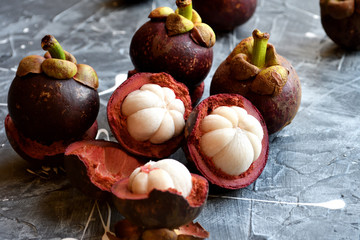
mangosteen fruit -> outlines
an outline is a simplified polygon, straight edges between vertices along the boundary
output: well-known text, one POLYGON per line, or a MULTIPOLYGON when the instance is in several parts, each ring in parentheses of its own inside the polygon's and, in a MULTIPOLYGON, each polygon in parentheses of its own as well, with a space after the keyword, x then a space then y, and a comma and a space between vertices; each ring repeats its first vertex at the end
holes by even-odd
POLYGON ((98 199, 106 198, 110 196, 111 188, 114 183, 125 177, 129 177, 133 170, 142 165, 141 160, 130 155, 122 149, 118 143, 109 141, 99 140, 84 140, 82 141, 74 142, 68 146, 65 152, 64 166, 71 183, 82 192, 91 197, 98 199))
POLYGON ((156 162, 150 161, 144 165, 134 170, 130 177, 126 178, 115 183, 112 188, 113 199, 115 206, 122 215, 132 223, 145 229, 156 229, 161 228, 174 229, 191 222, 199 215, 206 201, 208 192, 208 183, 206 179, 196 174, 191 174, 185 166, 177 160, 171 159, 164 159, 156 162))
POLYGON ((69 53, 64 51, 56 39, 50 35, 46 35, 42 40, 42 48, 47 52, 44 56, 32 55, 25 57, 20 61, 16 75, 10 86, 8 94, 8 106, 9 116, 5 122, 8 138, 13 140, 9 142, 17 144, 13 148, 23 152, 31 158, 42 160, 46 156, 57 155, 64 152, 65 146, 74 141, 81 140, 91 126, 95 123, 99 109, 99 96, 97 91, 98 83, 98 78, 94 69, 88 65, 76 63, 76 59, 69 53), (42 149, 46 149, 46 154, 42 149), (30 149, 34 146, 34 150, 30 149))
POLYGON ((192 4, 191 0, 181 1, 176 1, 178 9, 175 11, 168 7, 159 7, 152 11, 149 16, 150 20, 143 25, 137 30, 132 38, 130 46, 130 54, 131 60, 135 68, 134 72, 165 72, 170 74, 177 81, 184 83, 189 89, 190 95, 193 95, 193 104, 195 105, 202 95, 204 88, 203 82, 211 69, 213 58, 213 51, 212 47, 215 43, 215 34, 211 28, 206 24, 202 22, 200 17, 195 10, 192 9, 192 4))
POLYGON ((186 124, 186 134, 187 140, 184 150, 190 163, 193 163, 202 175, 211 183, 223 189, 239 189, 248 186, 258 178, 267 162, 269 145, 268 134, 266 126, 262 116, 257 109, 252 103, 242 96, 237 94, 217 94, 209 97, 202 101, 191 113, 186 124))
POLYGON ((350 50, 360 50, 360 1, 356 0, 320 0, 321 23, 328 37, 337 44, 345 49, 350 50))
POLYGON ((126 219, 123 219, 116 223, 114 229, 115 227, 115 233, 117 238, 124 240, 124 239, 129 240, 172 240, 170 239, 179 240, 198 240, 205 239, 209 237, 209 232, 206 231, 199 223, 195 223, 191 222, 180 227, 175 229, 162 228, 154 229, 146 229, 138 226, 126 219))
POLYGON ((274 46, 268 43, 269 34, 261 32, 255 28, 251 37, 246 38, 239 43, 230 54, 219 66, 215 72, 210 85, 210 95, 222 93, 234 93, 242 95, 253 103, 260 112, 265 120, 269 134, 275 133, 291 123, 297 112, 301 101, 301 88, 300 81, 296 72, 290 62, 276 52, 274 46))
POLYGON ((139 156, 154 159, 159 159, 167 157, 176 151, 181 145, 184 138, 184 130, 185 122, 192 109, 190 97, 187 87, 183 84, 174 80, 168 73, 137 73, 121 84, 113 93, 108 102, 107 109, 108 122, 111 130, 118 142, 122 145, 124 149, 133 154, 139 156))
POLYGON ((253 15, 256 9, 257 5, 257 0, 213 0, 209 1, 205 0, 193 0, 193 5, 202 18, 204 22, 208 24, 217 32, 225 32, 233 30, 234 28, 243 24, 249 20, 253 15))

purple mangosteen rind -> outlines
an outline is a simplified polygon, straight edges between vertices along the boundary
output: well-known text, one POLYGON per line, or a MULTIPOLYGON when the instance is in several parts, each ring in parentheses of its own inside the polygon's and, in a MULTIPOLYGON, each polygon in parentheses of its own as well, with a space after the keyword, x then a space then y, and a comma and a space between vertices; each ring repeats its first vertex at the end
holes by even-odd
POLYGON ((343 48, 349 50, 360 50, 360 2, 357 0, 342 0, 344 1, 332 0, 328 1, 320 0, 320 4, 321 22, 324 30, 329 38, 338 45, 343 48))
POLYGON ((5 130, 10 144, 15 151, 20 156, 25 160, 34 165, 59 165, 63 164, 64 158, 64 153, 68 145, 75 141, 84 140, 88 140, 95 139, 97 133, 98 127, 97 121, 95 121, 91 127, 80 137, 64 141, 65 140, 55 141, 46 145, 26 137, 16 128, 9 114, 5 119, 5 130))
POLYGON ((167 73, 145 73, 143 72, 133 75, 124 82, 114 91, 107 104, 107 116, 110 128, 116 139, 126 151, 137 156, 150 159, 159 159, 168 157, 179 148, 184 140, 184 135, 183 133, 161 144, 154 144, 149 141, 137 141, 133 139, 127 129, 127 117, 121 112, 122 104, 127 95, 133 91, 137 90, 145 84, 156 84, 162 87, 167 87, 173 90, 177 98, 183 101, 185 108, 184 119, 186 120, 192 109, 190 96, 187 87, 183 84, 177 81, 167 73))
POLYGON ((201 18, 192 8, 185 11, 181 11, 179 6, 175 13, 172 9, 166 7, 161 7, 152 11, 149 16, 150 20, 140 27, 135 33, 131 41, 130 48, 130 54, 131 60, 137 72, 166 72, 173 76, 176 80, 183 83, 188 87, 190 92, 195 91, 198 86, 202 83, 208 74, 211 68, 213 59, 213 51, 212 47, 215 43, 215 34, 209 26, 201 22, 201 18))
POLYGON ((263 44, 265 52, 261 68, 251 62, 255 52, 248 51, 248 47, 255 47, 254 37, 250 37, 241 41, 228 57, 219 66, 215 72, 210 85, 210 95, 221 93, 233 93, 242 95, 253 103, 259 110, 266 122, 269 134, 272 134, 279 131, 291 123, 299 108, 301 101, 301 86, 299 78, 295 70, 288 60, 277 53, 274 46, 268 43, 263 44))
POLYGON ((207 198, 209 185, 207 180, 201 176, 192 173, 193 188, 189 196, 185 198, 175 190, 161 190, 153 189, 149 194, 135 194, 128 190, 128 186, 129 178, 122 179, 114 184, 111 190, 112 192, 114 205, 121 214, 129 221, 136 225, 147 229, 162 228, 174 229, 191 222, 200 214, 206 202, 207 198))
POLYGON ((226 93, 213 95, 202 101, 191 113, 186 124, 185 134, 187 139, 184 147, 184 151, 188 160, 191 164, 195 165, 197 169, 210 183, 223 189, 238 189, 246 187, 255 181, 261 174, 267 162, 269 149, 269 141, 267 128, 264 119, 256 107, 248 100, 242 96, 237 94, 230 94, 226 93), (244 108, 247 112, 258 120, 263 128, 264 134, 262 141, 262 149, 258 159, 251 164, 248 170, 238 176, 230 176, 214 166, 210 157, 206 156, 202 151, 200 147, 200 141, 201 137, 200 126, 202 120, 216 108, 220 106, 236 106, 244 108))
POLYGON ((69 53, 63 50, 60 45, 54 37, 50 35, 46 35, 42 40, 41 44, 43 49, 47 51, 43 57, 36 55, 31 55, 26 57, 21 60, 15 77, 11 84, 8 94, 8 107, 9 113, 17 129, 26 137, 44 144, 50 144, 55 141, 68 140, 81 137, 92 125, 96 120, 99 110, 99 96, 96 90, 98 86, 98 78, 94 69, 88 65, 82 64, 76 64, 76 59, 69 53))
POLYGON ((247 22, 254 14, 257 6, 257 0, 214 0, 210 1, 204 0, 193 0, 193 6, 201 16, 203 20, 213 28, 215 32, 226 32, 231 31, 238 26, 240 26, 247 22))
POLYGON ((141 161, 125 152, 118 143, 104 140, 84 140, 82 141, 74 142, 67 147, 65 153, 64 166, 68 177, 73 186, 75 187, 85 194, 96 199, 109 199, 112 185, 117 181, 123 178, 128 177, 135 168, 141 166, 141 161), (113 171, 117 169, 117 173, 113 171))

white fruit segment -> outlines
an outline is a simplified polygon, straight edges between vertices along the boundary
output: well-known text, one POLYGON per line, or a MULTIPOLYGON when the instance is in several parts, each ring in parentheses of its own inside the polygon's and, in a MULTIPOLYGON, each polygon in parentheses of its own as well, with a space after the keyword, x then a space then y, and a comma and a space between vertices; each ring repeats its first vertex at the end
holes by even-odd
POLYGON ((163 143, 180 134, 183 130, 185 125, 185 121, 183 116, 185 112, 184 104, 181 100, 176 98, 174 91, 169 88, 160 86, 156 84, 145 84, 138 90, 136 90, 127 95, 122 105, 122 114, 127 117, 127 128, 130 135, 137 141, 145 141, 149 140, 151 143, 158 144, 163 143))
POLYGON ((201 121, 200 128, 202 135, 200 142, 200 148, 205 155, 211 158, 215 166, 231 176, 237 176, 246 171, 250 166, 259 156, 262 149, 263 129, 259 121, 254 117, 248 114, 246 110, 237 106, 220 106, 214 110, 211 114, 207 116, 201 121))
POLYGON ((136 194, 145 194, 149 193, 153 189, 163 190, 167 190, 170 188, 175 189, 180 192, 182 196, 186 198, 190 194, 192 187, 192 177, 190 173, 186 167, 181 163, 173 159, 165 159, 155 162, 151 161, 141 167, 136 168, 130 176, 129 178, 128 189, 132 192, 136 194))

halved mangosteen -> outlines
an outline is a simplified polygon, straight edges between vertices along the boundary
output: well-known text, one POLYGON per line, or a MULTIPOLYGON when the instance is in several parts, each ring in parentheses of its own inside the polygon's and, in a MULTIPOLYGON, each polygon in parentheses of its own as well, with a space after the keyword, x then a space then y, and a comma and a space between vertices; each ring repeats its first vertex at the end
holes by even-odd
POLYGON ((141 161, 125 152, 118 143, 101 140, 91 140, 87 141, 81 141, 75 142, 68 146, 65 152, 65 158, 64 163, 67 174, 72 184, 84 193, 95 198, 105 198, 109 196, 113 184, 123 178, 130 176, 134 169, 142 165, 141 161))
POLYGON ((234 94, 218 94, 211 96, 203 101, 192 111, 186 124, 186 133, 187 141, 184 149, 190 162, 194 163, 203 176, 213 184, 222 188, 231 189, 237 189, 245 187, 249 185, 259 177, 267 162, 269 145, 267 129, 263 118, 255 106, 249 101, 240 95, 234 94))
POLYGON ((199 215, 206 201, 208 192, 208 183, 206 179, 196 174, 191 174, 183 164, 173 159, 165 159, 155 162, 150 162, 141 167, 134 170, 130 177, 117 182, 112 186, 112 191, 114 203, 119 212, 127 219, 136 225, 148 229, 163 228, 174 229, 191 222, 199 215))
POLYGON ((107 110, 108 121, 112 132, 119 143, 130 153, 140 156, 155 159, 159 159, 167 157, 176 151, 181 145, 184 138, 184 130, 185 122, 192 109, 190 97, 187 87, 183 84, 173 79, 169 74, 163 73, 138 73, 128 79, 116 89, 110 98, 108 103, 107 110))

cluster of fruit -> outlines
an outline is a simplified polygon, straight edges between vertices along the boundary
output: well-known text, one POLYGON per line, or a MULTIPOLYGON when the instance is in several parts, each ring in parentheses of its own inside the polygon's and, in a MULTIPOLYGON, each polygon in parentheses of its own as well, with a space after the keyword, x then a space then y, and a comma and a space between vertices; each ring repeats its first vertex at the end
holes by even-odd
MULTIPOLYGON (((269 146, 269 135, 279 131, 291 122, 298 110, 301 99, 301 85, 295 70, 288 61, 277 53, 274 46, 268 43, 269 34, 254 30, 252 36, 242 40, 219 66, 211 81, 210 96, 199 103, 204 91, 204 80, 212 67, 215 33, 209 25, 204 23, 198 12, 193 9, 191 0, 178 1, 176 12, 167 7, 157 8, 150 13, 148 21, 133 35, 130 47, 130 57, 136 69, 129 71, 129 78, 114 91, 107 105, 108 123, 117 142, 94 140, 98 128, 96 119, 99 111, 98 76, 92 67, 84 64, 77 64, 75 57, 64 50, 53 36, 47 35, 42 40, 42 47, 46 52, 44 56, 31 55, 21 60, 15 77, 9 89, 8 100, 9 113, 5 121, 6 132, 10 143, 17 153, 33 164, 56 164, 63 162, 71 182, 85 193, 97 198, 113 197, 115 206, 126 219, 118 224, 118 239, 161 239, 160 235, 167 239, 202 239, 208 237, 208 233, 200 225, 191 223, 200 213, 207 199, 209 184, 228 189, 239 189, 247 186, 259 177, 267 161, 269 146), (199 174, 191 173, 180 161, 165 159, 179 149, 183 149, 188 161, 188 167, 199 174)), ((244 4, 243 14, 233 14, 237 19, 215 22, 218 18, 205 17, 216 31, 232 29, 248 20, 255 11, 256 0, 244 4)), ((193 2, 204 16, 213 11, 210 3, 198 0, 193 2)), ((212 1, 218 11, 226 13, 222 19, 232 16, 227 9, 222 11, 219 6, 235 9, 228 4, 212 1)), ((320 1, 322 6, 331 1, 320 1)), ((332 8, 328 7, 326 11, 332 13, 332 8)))

